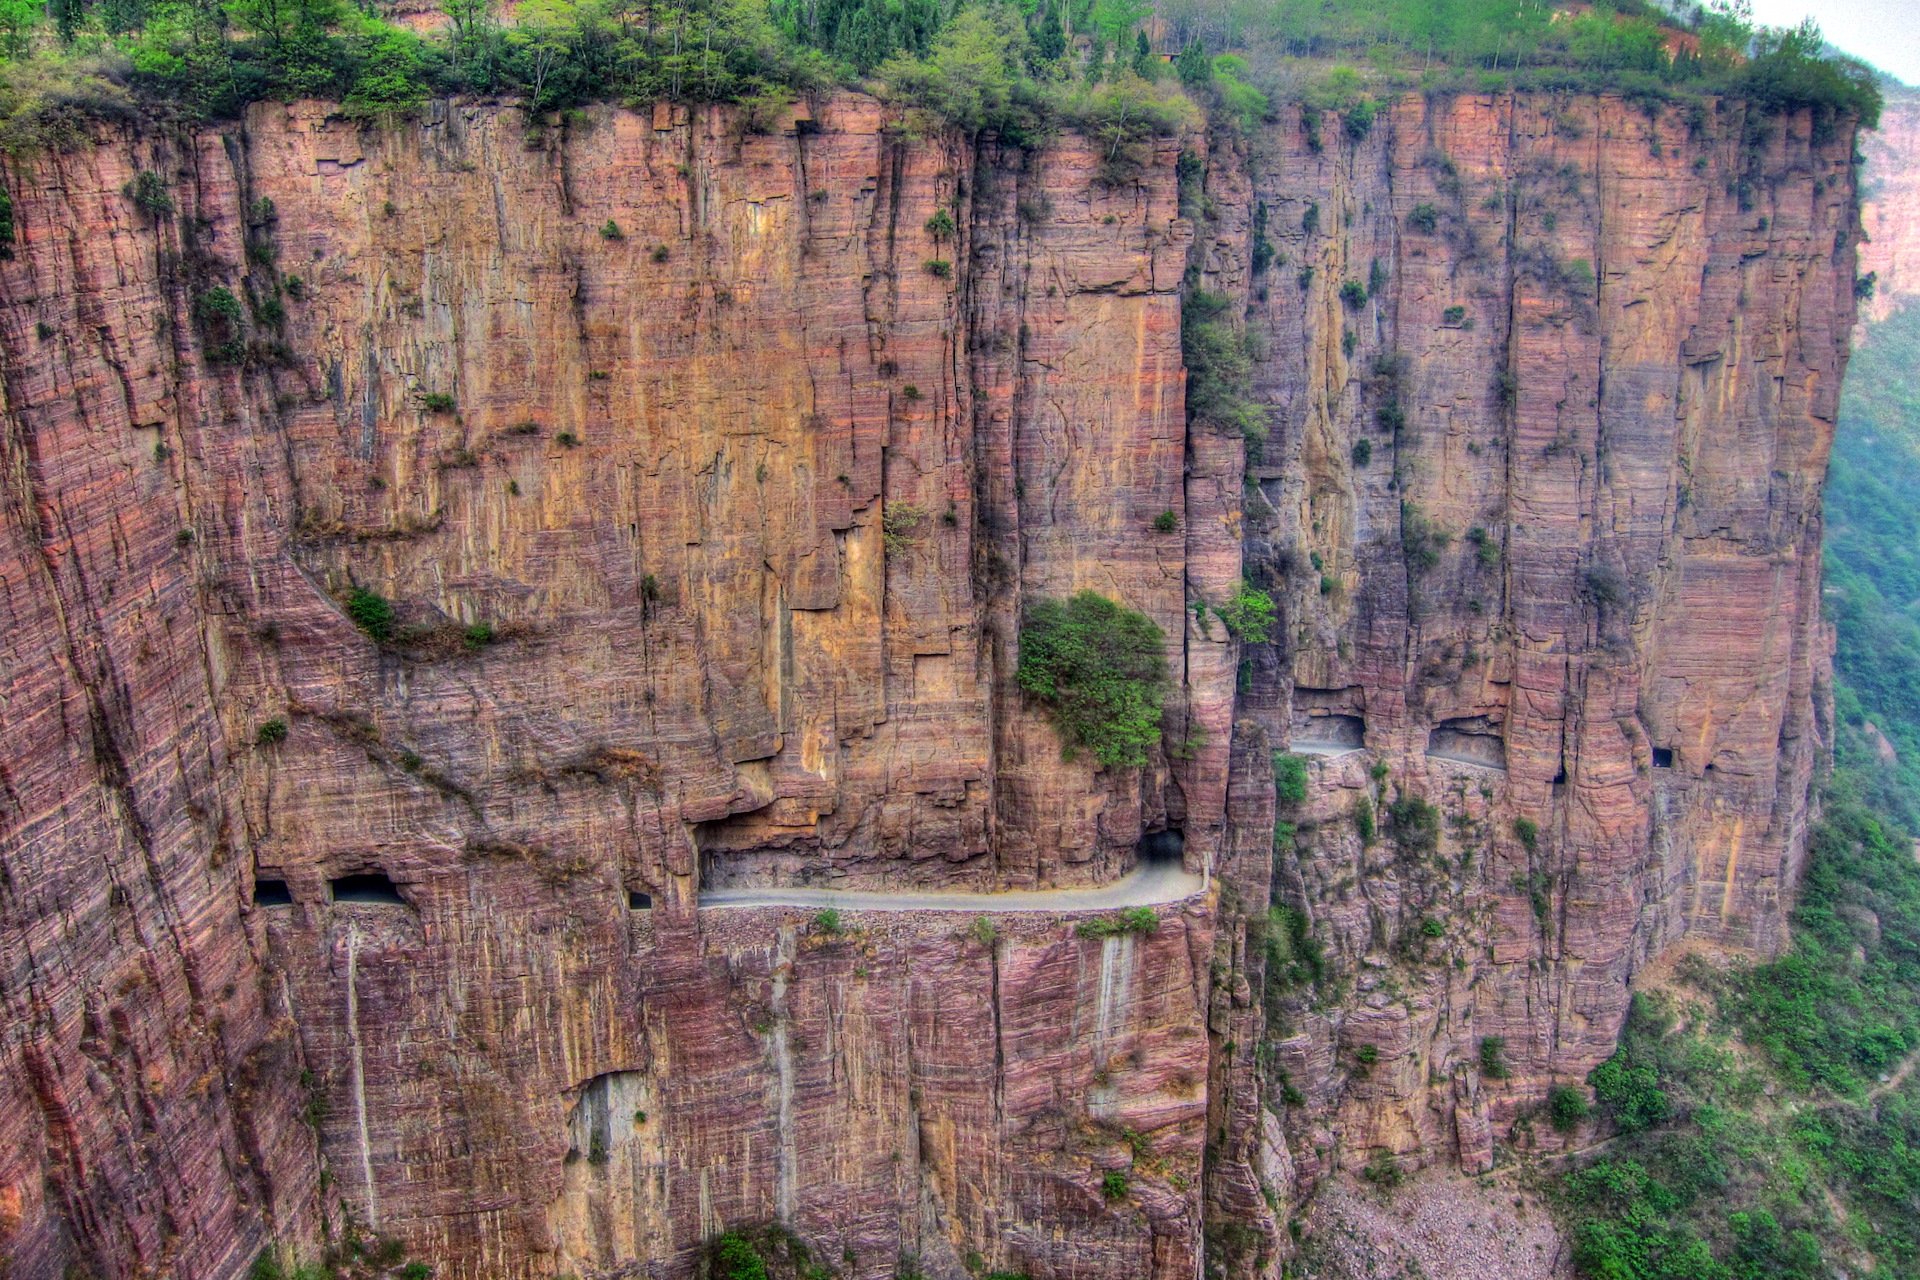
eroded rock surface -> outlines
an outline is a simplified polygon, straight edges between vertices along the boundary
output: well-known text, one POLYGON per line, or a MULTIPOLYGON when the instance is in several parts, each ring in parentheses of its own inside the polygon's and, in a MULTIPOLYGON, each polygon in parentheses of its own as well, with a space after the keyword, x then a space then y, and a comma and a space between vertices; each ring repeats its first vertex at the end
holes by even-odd
POLYGON ((1035 1277, 1190 1276, 1207 1250, 1234 1274, 1272 1273, 1293 1248, 1284 1222, 1324 1172, 1385 1159, 1485 1167, 1530 1103, 1608 1054, 1635 967, 1688 933, 1763 951, 1779 944, 1823 731, 1818 498, 1853 308, 1850 141, 1790 117, 1754 131, 1738 106, 1652 116, 1614 99, 1400 101, 1363 139, 1311 138, 1293 112, 1251 139, 1194 140, 1202 176, 1182 194, 1172 140, 1120 173, 1071 133, 1036 151, 893 133, 878 103, 849 94, 750 133, 725 109, 605 110, 535 131, 505 107, 443 104, 403 130, 361 134, 311 104, 261 107, 230 134, 122 135, 8 168, 18 239, 0 274, 6 393, 4 816, 0 832, 0 1253, 13 1274, 236 1276, 270 1243, 310 1255, 347 1217, 398 1239, 448 1277, 678 1275, 725 1225, 780 1219, 850 1277, 890 1277, 904 1253, 941 1278, 980 1262, 1035 1277), (1168 747, 1138 771, 1072 761, 1014 683, 1021 601, 1086 587, 1147 613, 1168 636, 1168 747), (1084 927, 1107 917, 705 908, 702 885, 991 891, 1107 884, 1133 867, 1143 834, 1170 831, 1206 893, 1159 909, 1151 934, 1084 927), (1243 314, 1270 436, 1260 447, 1186 424, 1179 313, 1188 270, 1243 314), (1236 641, 1216 613, 1245 579, 1281 601, 1271 640, 1236 641), (1272 755, 1313 742, 1304 802, 1276 803, 1272 755), (394 601, 393 633, 377 645, 346 613, 356 588, 394 601), (123 193, 140 169, 162 177, 176 211, 153 219, 123 193), (399 901, 332 902, 333 880, 386 875, 399 901))

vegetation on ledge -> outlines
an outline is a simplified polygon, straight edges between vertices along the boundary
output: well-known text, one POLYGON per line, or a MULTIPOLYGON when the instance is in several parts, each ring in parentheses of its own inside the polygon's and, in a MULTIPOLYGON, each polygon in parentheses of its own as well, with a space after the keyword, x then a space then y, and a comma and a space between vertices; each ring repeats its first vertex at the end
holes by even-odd
POLYGON ((425 36, 337 0, 15 0, 0 7, 0 143, 15 148, 74 140, 87 122, 153 113, 193 121, 235 117, 252 100, 335 99, 346 117, 370 124, 406 117, 437 95, 502 95, 541 115, 590 102, 725 101, 744 103, 743 129, 767 130, 787 98, 860 83, 933 122, 1034 142, 1058 127, 1084 128, 1123 164, 1150 138, 1189 130, 1206 112, 1223 128, 1246 130, 1277 118, 1276 102, 1300 101, 1311 146, 1364 139, 1372 128, 1379 94, 1412 90, 1614 90, 1654 98, 1702 90, 1746 97, 1770 112, 1812 107, 1818 122, 1876 119, 1880 97, 1865 67, 1825 55, 1817 28, 1758 29, 1728 0, 1669 17, 1640 0, 1564 13, 1534 0, 1261 0, 1224 9, 1190 0, 1126 0, 963 0, 953 6, 926 0, 527 0, 502 11, 482 0, 445 0, 443 28, 425 36), (1338 113, 1337 131, 1322 132, 1325 113, 1338 113))
POLYGON ((1089 750, 1104 767, 1142 766, 1161 737, 1161 705, 1169 678, 1164 633, 1151 619, 1088 590, 1063 601, 1045 600, 1030 607, 1021 630, 1017 683, 1045 705, 1058 727, 1068 759, 1079 749, 1089 750))

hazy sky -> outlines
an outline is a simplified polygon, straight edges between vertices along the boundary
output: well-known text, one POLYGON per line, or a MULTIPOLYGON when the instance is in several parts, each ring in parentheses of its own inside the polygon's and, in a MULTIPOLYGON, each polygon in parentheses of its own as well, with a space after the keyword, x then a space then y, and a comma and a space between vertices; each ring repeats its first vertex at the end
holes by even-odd
POLYGON ((1816 17, 1829 43, 1912 85, 1920 86, 1920 0, 1754 0, 1755 19, 1773 26, 1797 25, 1806 15, 1816 17))

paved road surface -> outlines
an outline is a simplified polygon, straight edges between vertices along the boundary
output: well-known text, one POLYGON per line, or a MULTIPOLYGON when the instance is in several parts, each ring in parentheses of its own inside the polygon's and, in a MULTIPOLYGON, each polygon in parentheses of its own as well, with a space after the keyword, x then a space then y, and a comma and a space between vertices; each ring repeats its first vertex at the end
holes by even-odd
POLYGON ((1114 884, 1090 889, 1019 890, 996 893, 848 891, 806 888, 702 890, 699 904, 701 908, 783 906, 830 908, 845 910, 915 910, 983 912, 1032 911, 1062 912, 1107 910, 1178 902, 1203 892, 1203 877, 1186 872, 1177 861, 1146 863, 1114 884))

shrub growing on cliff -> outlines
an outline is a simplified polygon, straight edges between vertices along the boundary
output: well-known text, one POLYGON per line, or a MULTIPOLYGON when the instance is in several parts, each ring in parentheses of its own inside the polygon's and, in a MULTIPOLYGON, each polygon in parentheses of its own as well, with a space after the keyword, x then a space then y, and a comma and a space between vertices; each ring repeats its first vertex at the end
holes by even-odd
POLYGON ((1270 594, 1242 582, 1226 603, 1215 610, 1233 637, 1245 644, 1263 643, 1268 640, 1277 615, 1277 607, 1270 594))
POLYGON ((1488 1079, 1504 1079, 1508 1077, 1509 1070, 1504 1060, 1505 1040, 1500 1036, 1487 1036, 1482 1038, 1479 1044, 1479 1063, 1482 1076, 1488 1079))
POLYGON ((767 1280, 768 1274, 766 1264, 752 1244, 743 1234, 728 1232, 720 1236, 714 1245, 714 1259, 720 1280, 767 1280))
POLYGON ((1217 429, 1235 431, 1250 440, 1265 440, 1265 414, 1250 400, 1252 355, 1246 336, 1234 327, 1227 316, 1233 302, 1225 295, 1194 289, 1183 306, 1182 329, 1183 352, 1188 370, 1187 407, 1190 421, 1217 429))
POLYGON ((194 302, 194 316, 202 326, 211 330, 219 326, 225 326, 236 329, 242 323, 244 312, 240 303, 231 290, 223 286, 214 286, 197 295, 194 302))
POLYGON ((1063 601, 1050 600, 1031 605, 1021 631, 1018 683, 1047 707, 1061 735, 1066 757, 1084 747, 1105 767, 1144 765, 1149 749, 1159 742, 1161 705, 1168 680, 1164 633, 1152 620, 1088 590, 1063 601))
POLYGON ((1417 796, 1399 795, 1386 808, 1386 824, 1388 833, 1404 853, 1417 854, 1431 853, 1437 846, 1440 830, 1440 811, 1417 796))
POLYGON ((395 612, 391 602, 379 594, 363 587, 356 586, 351 590, 346 605, 346 611, 350 619, 371 638, 377 642, 385 642, 393 636, 395 622, 395 612))
POLYGON ((1449 533, 1432 522, 1416 504, 1404 500, 1401 509, 1401 540, 1409 573, 1418 574, 1429 571, 1439 564, 1442 552, 1452 539, 1449 533))
POLYGON ((174 209, 174 204, 163 179, 152 170, 141 170, 123 186, 123 194, 138 208, 152 218, 158 219, 170 216, 174 209))
POLYGON ((287 721, 280 717, 272 717, 259 726, 256 736, 258 743, 263 746, 276 744, 285 740, 289 731, 287 721))
POLYGON ((1566 1085, 1555 1085, 1550 1089, 1547 1101, 1547 1112, 1550 1123, 1555 1130, 1564 1133, 1572 1133, 1587 1116, 1589 1109, 1586 1094, 1580 1089, 1566 1085))
POLYGON ((1151 935, 1157 932, 1159 925, 1158 915, 1153 908, 1143 906, 1124 910, 1115 915, 1097 917, 1080 922, 1075 931, 1078 936, 1088 938, 1101 938, 1130 935, 1151 935))
POLYGON ((1304 802, 1308 793, 1308 773, 1307 762, 1303 757, 1289 753, 1275 752, 1273 758, 1273 764, 1277 803, 1284 807, 1294 807, 1304 802))

